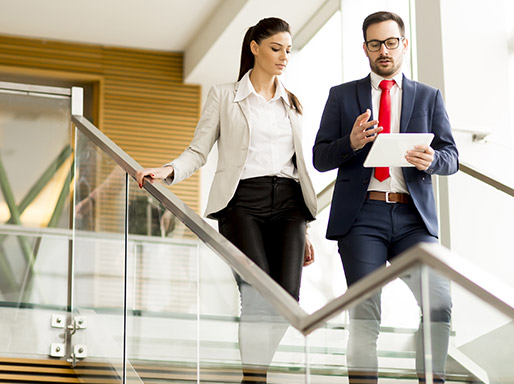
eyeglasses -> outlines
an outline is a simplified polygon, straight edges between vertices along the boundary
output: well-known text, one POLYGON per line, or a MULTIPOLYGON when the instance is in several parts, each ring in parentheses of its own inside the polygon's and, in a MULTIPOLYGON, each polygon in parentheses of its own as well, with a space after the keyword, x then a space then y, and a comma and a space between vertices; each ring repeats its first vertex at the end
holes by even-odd
POLYGON ((398 38, 399 37, 392 37, 385 40, 374 40, 366 41, 365 43, 368 50, 368 51, 372 52, 376 52, 380 50, 383 43, 388 50, 393 50, 398 48, 400 44, 400 41, 402 41, 406 38, 402 37, 398 38))

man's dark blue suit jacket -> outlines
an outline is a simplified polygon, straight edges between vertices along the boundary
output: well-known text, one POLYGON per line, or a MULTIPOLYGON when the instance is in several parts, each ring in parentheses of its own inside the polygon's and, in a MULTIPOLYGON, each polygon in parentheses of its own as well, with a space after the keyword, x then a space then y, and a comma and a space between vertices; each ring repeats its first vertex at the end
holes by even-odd
MULTIPOLYGON (((337 239, 348 232, 362 207, 373 172, 373 168, 364 168, 363 163, 369 151, 371 143, 355 153, 350 146, 350 133, 356 118, 368 109, 372 110, 371 86, 370 75, 365 78, 333 87, 330 92, 313 149, 313 164, 318 171, 326 171, 339 168, 335 186, 327 232, 327 239, 337 239)), ((435 202, 431 178, 431 174, 448 175, 458 171, 458 152, 451 131, 450 124, 440 91, 426 85, 410 80, 403 76, 402 105, 400 124, 400 132, 431 132, 435 134, 431 147, 435 150, 434 159, 428 170, 420 171, 413 167, 401 168, 411 197, 430 234, 438 237, 438 225, 435 202)))

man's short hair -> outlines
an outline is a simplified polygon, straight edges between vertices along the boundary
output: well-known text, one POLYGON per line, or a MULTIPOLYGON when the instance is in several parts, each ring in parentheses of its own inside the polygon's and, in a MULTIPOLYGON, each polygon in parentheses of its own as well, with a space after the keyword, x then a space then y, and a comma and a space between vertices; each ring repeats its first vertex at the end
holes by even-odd
POLYGON ((405 37, 405 26, 403 21, 401 17, 394 13, 390 12, 380 11, 381 12, 376 12, 367 16, 363 23, 363 28, 362 26, 363 31, 364 41, 367 41, 367 30, 370 25, 386 21, 391 20, 395 21, 398 25, 400 31, 401 37, 405 37))

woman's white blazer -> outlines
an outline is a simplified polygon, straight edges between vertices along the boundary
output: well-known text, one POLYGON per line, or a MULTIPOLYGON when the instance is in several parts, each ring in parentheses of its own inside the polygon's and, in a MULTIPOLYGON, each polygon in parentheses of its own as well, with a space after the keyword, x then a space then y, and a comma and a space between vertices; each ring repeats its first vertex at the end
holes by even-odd
MULTIPOLYGON (((164 180, 169 184, 175 184, 190 176, 205 164, 212 147, 216 142, 218 147, 218 160, 217 167, 211 188, 206 209, 205 216, 212 218, 212 214, 225 208, 234 195, 244 168, 248 152, 250 133, 250 112, 248 98, 238 102, 234 102, 239 83, 240 82, 214 86, 210 90, 192 141, 187 149, 176 159, 170 163, 175 170, 173 179, 164 180)), ((312 217, 316 216, 317 205, 315 191, 306 168, 302 149, 301 132, 301 116, 290 106, 284 103, 291 123, 298 175, 305 203, 312 217)))

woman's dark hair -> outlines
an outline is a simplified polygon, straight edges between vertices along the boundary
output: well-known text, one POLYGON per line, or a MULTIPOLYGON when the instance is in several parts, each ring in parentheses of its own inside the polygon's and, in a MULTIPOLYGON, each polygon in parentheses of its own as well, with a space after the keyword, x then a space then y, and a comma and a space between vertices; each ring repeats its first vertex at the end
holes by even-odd
POLYGON ((395 13, 389 12, 382 11, 371 14, 364 19, 362 30, 363 28, 364 41, 367 41, 367 30, 370 25, 390 20, 395 21, 398 25, 401 36, 405 38, 405 26, 403 21, 401 17, 395 13))
MULTIPOLYGON (((240 67, 238 81, 240 81, 247 72, 254 67, 255 62, 255 58, 251 50, 250 43, 254 40, 258 45, 263 40, 272 36, 278 33, 286 32, 290 34, 290 25, 285 21, 278 18, 266 18, 261 20, 256 24, 248 29, 244 37, 242 46, 240 67)), ((291 104, 296 110, 298 113, 302 114, 302 108, 301 104, 296 96, 287 90, 286 90, 291 104)))

